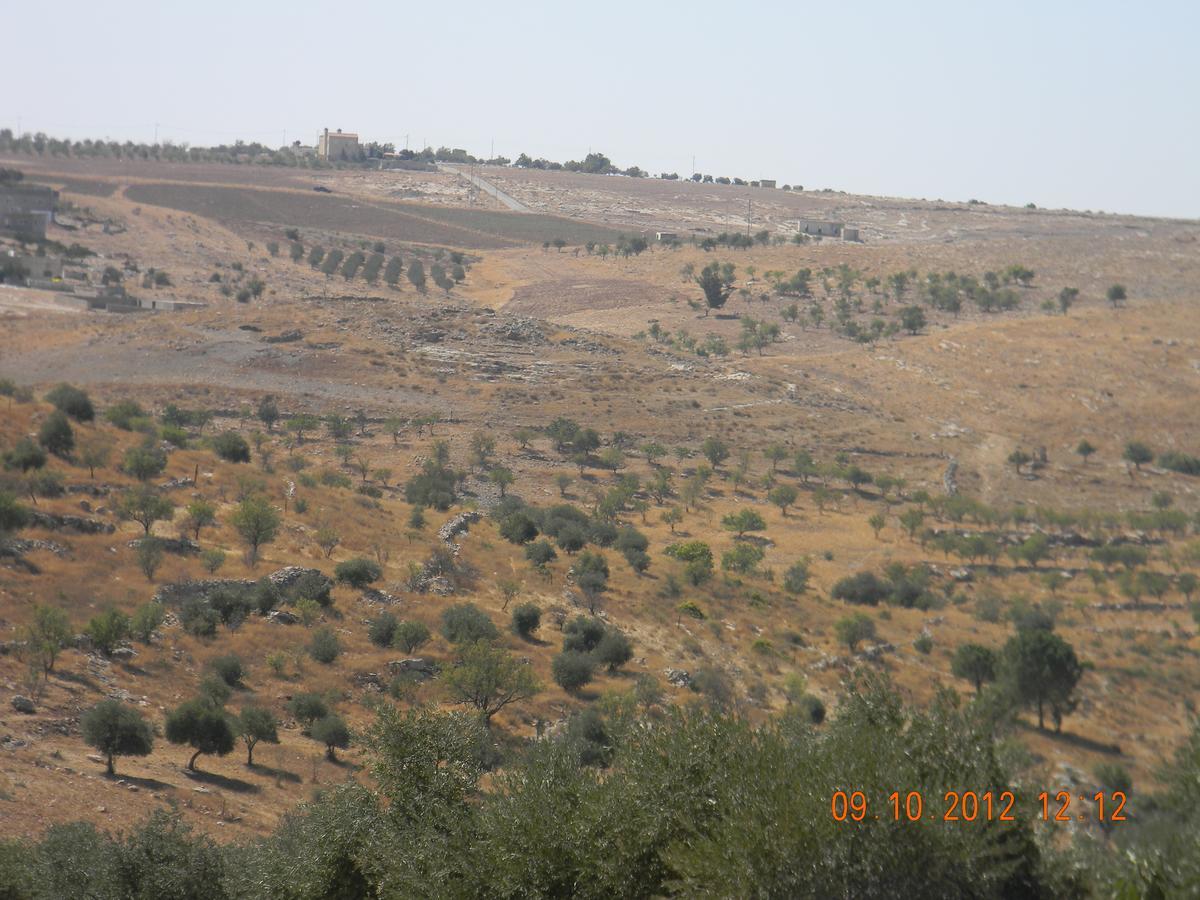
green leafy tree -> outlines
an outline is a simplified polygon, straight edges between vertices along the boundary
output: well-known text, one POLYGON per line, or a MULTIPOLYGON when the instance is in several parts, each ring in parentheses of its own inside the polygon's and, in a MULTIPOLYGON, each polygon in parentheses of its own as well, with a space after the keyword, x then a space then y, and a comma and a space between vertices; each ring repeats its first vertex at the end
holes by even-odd
POLYGON ((714 437, 707 437, 701 446, 701 453, 708 461, 714 469, 719 468, 722 463, 729 458, 729 450, 726 444, 718 438, 714 437))
POLYGON ((694 278, 695 282, 702 289, 707 310, 719 309, 723 308, 734 289, 733 274, 732 266, 725 268, 714 260, 703 268, 700 275, 694 278))
POLYGON ((154 601, 149 601, 138 608, 131 618, 130 627, 131 634, 146 644, 150 643, 154 633, 163 623, 165 616, 165 612, 161 603, 154 601))
POLYGON ((381 578, 383 573, 382 567, 374 561, 364 558, 355 558, 339 563, 335 568, 335 576, 338 583, 347 584, 356 589, 363 589, 381 578))
POLYGON ((205 697, 197 697, 182 704, 167 715, 164 729, 167 740, 174 744, 190 746, 194 751, 187 764, 189 770, 196 771, 196 761, 200 755, 226 755, 234 749, 236 738, 234 723, 224 709, 205 697))
POLYGON ((1149 446, 1144 443, 1136 441, 1130 441, 1125 446, 1123 453, 1123 459, 1134 464, 1135 468, 1140 471, 1140 465, 1152 462, 1154 458, 1153 452, 1149 446))
POLYGON ((853 653, 861 642, 876 638, 876 627, 874 619, 864 613, 857 613, 839 620, 835 624, 835 633, 839 641, 847 646, 848 650, 853 653))
POLYGON ((148 443, 128 449, 123 457, 122 468, 126 473, 140 481, 145 482, 160 475, 165 469, 167 460, 166 454, 160 449, 148 443))
POLYGON ((1083 670, 1072 646, 1053 632, 1044 628, 1021 628, 1005 645, 1002 656, 1004 673, 1018 699, 1024 704, 1037 709, 1039 729, 1044 729, 1045 708, 1049 706, 1056 722, 1056 730, 1061 728, 1062 717, 1074 708, 1073 695, 1083 670))
POLYGON ((46 393, 45 400, 59 410, 79 422, 89 422, 94 420, 95 412, 93 404, 85 391, 65 383, 61 383, 46 393))
POLYGON ((1111 305, 1116 308, 1122 305, 1127 300, 1127 291, 1124 285, 1118 284, 1113 284, 1107 289, 1106 296, 1111 305))
POLYGON ((212 526, 216 521, 216 506, 202 497, 193 501, 187 506, 184 524, 187 530, 192 532, 195 540, 199 540, 201 529, 212 526))
POLYGON ((1079 442, 1074 451, 1082 458, 1085 465, 1088 460, 1098 449, 1085 439, 1079 442))
POLYGON ((155 522, 162 520, 168 520, 173 516, 174 507, 170 500, 155 489, 146 485, 140 485, 125 493, 118 502, 118 513, 122 519, 135 521, 143 527, 145 535, 149 536, 155 522))
POLYGON ((137 542, 135 553, 136 560, 139 568, 146 577, 148 581, 153 582, 154 576, 162 564, 165 553, 162 540, 152 535, 147 534, 137 542))
POLYGON ((25 638, 28 649, 35 654, 43 671, 47 674, 52 671, 58 655, 62 650, 69 645, 73 636, 68 617, 64 610, 40 604, 34 607, 32 620, 26 631, 25 638))
POLYGON ((956 677, 969 681, 974 685, 977 696, 982 690, 983 683, 994 681, 997 675, 998 663, 997 654, 991 648, 975 643, 967 643, 959 646, 952 659, 951 670, 956 677))
POLYGON ((57 456, 68 457, 75 446, 74 433, 66 415, 61 410, 56 410, 48 416, 39 429, 38 438, 38 443, 49 452, 57 456))
POLYGON ((924 311, 920 307, 914 306, 904 307, 900 312, 901 326, 914 336, 927 326, 927 322, 924 311))
POLYGON ((264 707, 250 705, 243 708, 237 717, 237 731, 247 750, 247 767, 253 767, 253 752, 259 742, 279 744, 278 723, 273 713, 264 707))
POLYGON ((106 656, 110 656, 112 652, 129 634, 130 622, 128 616, 118 610, 111 608, 93 617, 85 628, 85 632, 97 650, 106 656))
POLYGON ((271 543, 277 535, 281 521, 278 513, 264 498, 255 496, 242 501, 231 517, 230 522, 246 544, 248 562, 252 567, 257 561, 260 549, 265 544, 271 543))
POLYGON ((108 699, 100 702, 85 713, 80 720, 81 731, 85 742, 105 757, 107 775, 115 775, 114 761, 117 756, 147 756, 153 749, 153 729, 138 709, 120 700, 108 699))
POLYGON ((455 701, 474 707, 479 713, 485 725, 490 725, 491 718, 509 704, 528 699, 536 694, 540 688, 530 666, 517 660, 511 653, 486 641, 478 641, 464 648, 457 665, 445 674, 447 688, 455 701))
POLYGON ((393 646, 407 653, 412 653, 428 642, 431 636, 430 630, 424 623, 413 621, 405 621, 397 624, 392 642, 393 646))
POLYGON ((344 749, 350 746, 351 734, 349 728, 343 719, 336 715, 330 714, 314 722, 309 732, 310 737, 319 743, 325 745, 327 758, 332 761, 337 761, 336 749, 344 749))
POLYGON ((743 508, 736 513, 728 514, 722 518, 722 527, 728 531, 735 532, 740 539, 748 532, 759 531, 766 529, 766 523, 762 516, 754 510, 749 508, 743 508))
POLYGON ((780 484, 770 490, 767 495, 768 501, 779 507, 783 516, 786 517, 788 508, 794 505, 799 496, 798 491, 793 485, 785 484, 780 484))
POLYGON ((565 650, 552 659, 552 674, 555 682, 567 692, 571 694, 576 694, 593 679, 595 670, 595 663, 591 654, 573 650, 565 650))

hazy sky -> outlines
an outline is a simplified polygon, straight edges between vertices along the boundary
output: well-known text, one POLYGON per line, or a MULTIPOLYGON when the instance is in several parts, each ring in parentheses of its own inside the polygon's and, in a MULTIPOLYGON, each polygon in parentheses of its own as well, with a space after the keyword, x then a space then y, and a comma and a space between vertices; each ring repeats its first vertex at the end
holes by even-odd
POLYGON ((5 28, 28 38, 6 46, 0 125, 62 136, 150 140, 154 137, 197 144, 247 139, 313 143, 321 126, 359 132, 366 139, 462 147, 476 154, 531 155, 563 160, 601 149, 619 165, 689 174, 694 153, 700 172, 879 194, 1200 217, 1200 2, 1196 0, 981 2, 790 0, 786 2, 426 3, 383 2, 310 3, 297 0, 62 2, 15 0, 5 8, 5 28))

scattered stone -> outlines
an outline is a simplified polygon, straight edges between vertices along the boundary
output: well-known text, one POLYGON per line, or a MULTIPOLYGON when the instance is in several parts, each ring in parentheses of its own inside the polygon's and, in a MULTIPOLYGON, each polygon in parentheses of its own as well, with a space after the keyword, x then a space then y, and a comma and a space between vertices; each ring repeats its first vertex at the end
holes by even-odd
POLYGON ((438 531, 438 536, 444 543, 451 543, 459 534, 467 532, 470 525, 481 518, 481 513, 473 510, 458 514, 445 523, 438 531))
POLYGON ((680 687, 689 687, 691 683, 691 676, 687 671, 673 668, 666 668, 663 673, 670 684, 680 687))
POLYGON ((394 660, 388 663, 389 672, 393 675, 408 674, 413 674, 423 679, 433 677, 437 671, 435 665, 427 659, 421 658, 407 658, 399 660, 394 660))
POLYGON ((36 707, 32 699, 23 695, 15 695, 11 701, 13 708, 18 712, 26 714, 34 714, 36 711, 36 707))
POLYGON ((367 588, 362 592, 361 599, 365 602, 371 605, 379 605, 390 606, 399 604, 401 599, 384 591, 372 588, 367 588))
POLYGON ((111 654, 111 658, 115 660, 127 661, 133 659, 137 654, 137 650, 130 646, 121 646, 114 649, 111 654))
POLYGON ((272 610, 266 617, 268 621, 283 625, 292 625, 299 622, 298 617, 287 611, 283 610, 272 610))
POLYGON ((115 530, 115 526, 110 523, 95 519, 63 514, 56 514, 35 510, 30 513, 30 521, 31 525, 54 531, 67 531, 82 534, 112 534, 115 530))

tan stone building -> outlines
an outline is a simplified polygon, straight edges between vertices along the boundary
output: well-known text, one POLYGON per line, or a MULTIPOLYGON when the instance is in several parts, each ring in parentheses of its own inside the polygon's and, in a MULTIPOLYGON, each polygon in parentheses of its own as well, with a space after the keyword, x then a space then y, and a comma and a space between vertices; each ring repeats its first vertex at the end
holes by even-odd
POLYGON ((331 133, 327 127, 318 138, 317 155, 320 159, 331 161, 348 160, 357 160, 360 152, 359 136, 355 133, 349 133, 343 132, 339 129, 331 133))

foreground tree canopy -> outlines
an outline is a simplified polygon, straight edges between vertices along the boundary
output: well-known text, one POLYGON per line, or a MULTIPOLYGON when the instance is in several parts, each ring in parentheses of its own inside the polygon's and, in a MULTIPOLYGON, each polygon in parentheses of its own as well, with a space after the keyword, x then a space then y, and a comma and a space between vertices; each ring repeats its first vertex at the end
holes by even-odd
POLYGON ((329 791, 287 817, 270 837, 221 849, 162 811, 130 833, 112 838, 83 823, 53 827, 40 842, 0 844, 0 896, 275 898, 434 897, 896 897, 1192 896, 1200 884, 1199 815, 1191 804, 1200 767, 1200 730, 1164 774, 1170 800, 1147 805, 1146 823, 1130 826, 1122 853, 1089 837, 1066 849, 1035 826, 1036 797, 1011 785, 984 711, 947 693, 927 711, 908 710, 884 684, 866 683, 851 693, 832 722, 818 729, 802 714, 787 714, 758 727, 702 706, 669 710, 652 723, 620 710, 535 744, 482 779, 497 757, 478 715, 384 707, 367 733, 373 790, 353 782, 329 791), (948 790, 1016 791, 1015 823, 893 822, 885 798, 897 789, 939 798, 948 790), (857 823, 833 820, 830 799, 838 789, 863 791, 881 817, 857 823), (580 749, 588 741, 603 741, 604 751, 580 749))

